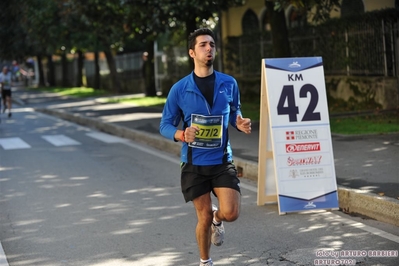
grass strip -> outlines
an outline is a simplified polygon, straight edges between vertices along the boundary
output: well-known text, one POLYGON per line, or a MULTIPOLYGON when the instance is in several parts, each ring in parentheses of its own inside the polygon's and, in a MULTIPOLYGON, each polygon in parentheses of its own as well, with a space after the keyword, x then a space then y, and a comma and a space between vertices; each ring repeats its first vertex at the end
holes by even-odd
POLYGON ((398 114, 392 113, 387 113, 385 114, 374 114, 365 116, 345 117, 334 117, 330 118, 330 123, 331 131, 334 133, 351 135, 358 134, 381 134, 388 133, 399 132, 399 118, 398 114))
MULTIPOLYGON (((331 133, 350 135, 361 134, 379 134, 399 132, 399 115, 396 113, 381 113, 377 114, 365 115, 349 117, 334 117, 332 113, 330 120, 331 133)), ((58 93, 65 96, 71 96, 80 98, 95 97, 102 97, 111 96, 107 91, 101 90, 95 90, 92 88, 74 87, 70 88, 54 87, 37 88, 43 91, 58 93)), ((105 100, 105 102, 114 103, 132 103, 139 106, 153 106, 162 107, 166 101, 166 97, 134 97, 128 98, 124 97, 120 98, 111 98, 105 100)), ((247 101, 243 100, 242 105, 242 111, 245 117, 251 118, 252 121, 260 121, 260 104, 256 101, 247 101)))
POLYGON ((96 97, 111 95, 107 91, 103 90, 96 90, 92 88, 80 87, 70 87, 66 88, 62 87, 41 87, 36 89, 43 91, 55 93, 57 93, 63 96, 70 96, 79 98, 83 98, 96 97))

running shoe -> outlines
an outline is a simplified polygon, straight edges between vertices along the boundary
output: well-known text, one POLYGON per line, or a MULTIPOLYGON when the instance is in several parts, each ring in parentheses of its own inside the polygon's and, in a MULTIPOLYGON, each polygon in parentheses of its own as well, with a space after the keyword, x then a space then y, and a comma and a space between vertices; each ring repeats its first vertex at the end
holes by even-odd
MULTIPOLYGON (((221 222, 220 225, 217 226, 212 223, 211 227, 212 233, 211 238, 211 242, 216 246, 220 246, 223 244, 225 231, 224 229, 223 222, 221 222)), ((215 206, 217 205, 212 204, 212 209, 213 213, 219 209, 215 206)))
POLYGON ((209 261, 204 263, 202 262, 201 261, 199 266, 213 266, 213 262, 211 261, 209 261))

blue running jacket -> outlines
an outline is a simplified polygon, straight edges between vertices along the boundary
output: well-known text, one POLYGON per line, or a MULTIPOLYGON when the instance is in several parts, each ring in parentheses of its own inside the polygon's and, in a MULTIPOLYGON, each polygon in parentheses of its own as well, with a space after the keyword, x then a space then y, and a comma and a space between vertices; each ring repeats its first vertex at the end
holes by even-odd
POLYGON ((215 165, 233 161, 231 148, 228 133, 229 122, 236 129, 236 119, 237 115, 241 115, 240 104, 240 96, 238 86, 236 80, 232 77, 226 74, 214 70, 215 74, 215 83, 213 101, 213 106, 211 109, 203 95, 198 88, 194 81, 193 72, 173 85, 169 93, 164 107, 160 124, 160 134, 167 138, 176 141, 173 136, 182 120, 182 130, 191 125, 191 115, 194 114, 208 116, 223 116, 223 133, 221 137, 221 147, 205 149, 204 148, 190 147, 187 142, 182 144, 181 155, 181 161, 195 165, 215 165))

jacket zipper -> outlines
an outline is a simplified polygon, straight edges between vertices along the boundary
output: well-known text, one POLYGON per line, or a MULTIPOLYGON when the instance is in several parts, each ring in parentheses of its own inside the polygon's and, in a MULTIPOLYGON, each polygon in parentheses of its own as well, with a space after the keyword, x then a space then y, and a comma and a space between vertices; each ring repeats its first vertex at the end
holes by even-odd
MULTIPOLYGON (((200 96, 203 100, 204 102, 209 115, 211 115, 210 107, 207 101, 203 95, 202 93, 199 93, 195 91, 192 91, 195 93, 200 96)), ((197 90, 199 90, 198 87, 197 90)))

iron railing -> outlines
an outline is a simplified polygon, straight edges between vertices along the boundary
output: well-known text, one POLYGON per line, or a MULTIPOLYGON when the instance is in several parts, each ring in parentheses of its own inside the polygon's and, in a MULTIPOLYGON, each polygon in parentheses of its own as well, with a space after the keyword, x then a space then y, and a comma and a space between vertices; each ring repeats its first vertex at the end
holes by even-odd
MULTIPOLYGON (((323 58, 324 70, 327 75, 368 76, 377 76, 396 77, 398 73, 397 69, 399 64, 398 60, 399 46, 398 48, 399 31, 398 29, 399 21, 388 21, 380 20, 378 21, 373 21, 367 24, 354 24, 343 29, 330 27, 318 28, 314 27, 290 32, 290 36, 289 40, 291 48, 292 57, 305 57, 320 56, 323 58)), ((231 74, 245 76, 260 75, 260 60, 263 58, 272 58, 272 44, 271 37, 266 34, 257 34, 257 35, 229 38, 224 50, 225 60, 226 58, 225 71, 231 74)))

